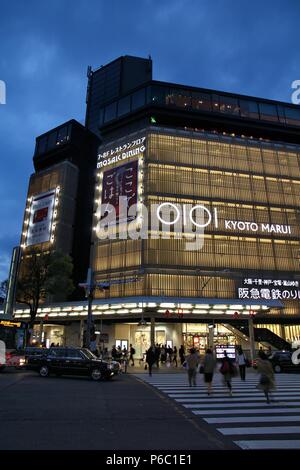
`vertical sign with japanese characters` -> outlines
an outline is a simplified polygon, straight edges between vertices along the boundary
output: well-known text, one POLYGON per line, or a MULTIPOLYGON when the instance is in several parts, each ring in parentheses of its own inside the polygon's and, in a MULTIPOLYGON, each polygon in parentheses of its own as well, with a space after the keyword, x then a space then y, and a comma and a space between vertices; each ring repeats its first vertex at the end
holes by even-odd
POLYGON ((135 213, 128 215, 128 211, 132 206, 137 204, 138 196, 138 160, 135 160, 120 166, 118 166, 103 172, 102 193, 101 201, 103 218, 109 209, 109 205, 114 207, 116 215, 116 223, 126 223, 135 219, 137 214, 135 213), (126 214, 120 212, 120 198, 126 198, 127 202, 127 209, 126 214))
POLYGON ((55 189, 46 193, 40 194, 32 198, 30 209, 30 217, 26 240, 25 244, 28 246, 37 244, 49 241, 51 236, 51 227, 52 219, 55 197, 55 189))

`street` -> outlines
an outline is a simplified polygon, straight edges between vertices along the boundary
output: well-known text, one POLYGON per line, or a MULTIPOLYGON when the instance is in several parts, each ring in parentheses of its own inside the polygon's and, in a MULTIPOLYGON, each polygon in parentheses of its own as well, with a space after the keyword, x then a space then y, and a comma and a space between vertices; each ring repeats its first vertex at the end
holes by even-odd
MULTIPOLYGON (((108 382, 93 382, 87 378, 63 377, 40 378, 37 373, 26 371, 10 371, 0 374, 0 450, 18 449, 22 450, 53 449, 89 449, 93 450, 110 449, 139 449, 143 450, 152 449, 219 449, 236 448, 227 437, 221 436, 206 423, 201 423, 189 410, 179 409, 169 400, 139 378, 124 374, 108 382)), ((145 373, 138 377, 146 377, 145 373)))
POLYGON ((41 378, 36 372, 10 370, 0 375, 0 449, 36 450, 41 449, 88 449, 95 450, 108 449, 128 450, 132 449, 151 450, 164 449, 199 450, 272 449, 300 449, 300 374, 281 374, 276 376, 277 388, 274 397, 276 401, 267 406, 261 392, 256 389, 257 377, 252 371, 244 384, 238 377, 233 380, 233 397, 229 397, 221 381, 220 375, 216 374, 214 381, 214 393, 212 397, 207 396, 202 376, 198 375, 197 387, 189 389, 185 372, 171 373, 162 371, 150 377, 145 373, 122 374, 111 381, 93 382, 86 378, 68 377, 41 378))

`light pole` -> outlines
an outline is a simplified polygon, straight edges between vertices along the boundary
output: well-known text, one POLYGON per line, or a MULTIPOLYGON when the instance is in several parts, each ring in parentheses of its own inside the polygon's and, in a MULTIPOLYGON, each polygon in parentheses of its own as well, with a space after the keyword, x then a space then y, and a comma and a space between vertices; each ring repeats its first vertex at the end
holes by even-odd
POLYGON ((88 268, 87 279, 85 283, 80 283, 79 286, 85 288, 87 300, 88 300, 87 326, 86 331, 85 345, 88 349, 90 348, 91 338, 92 313, 92 305, 94 294, 95 288, 96 286, 93 281, 93 273, 91 268, 88 268))
POLYGON ((79 287, 84 288, 86 292, 86 296, 88 300, 87 326, 86 335, 86 347, 90 350, 91 337, 92 315, 92 305, 94 298, 94 293, 97 288, 101 290, 109 289, 111 285, 116 284, 122 284, 132 282, 137 282, 141 279, 135 278, 124 279, 112 280, 101 282, 94 282, 94 274, 91 268, 88 268, 87 279, 85 283, 79 283, 79 287))

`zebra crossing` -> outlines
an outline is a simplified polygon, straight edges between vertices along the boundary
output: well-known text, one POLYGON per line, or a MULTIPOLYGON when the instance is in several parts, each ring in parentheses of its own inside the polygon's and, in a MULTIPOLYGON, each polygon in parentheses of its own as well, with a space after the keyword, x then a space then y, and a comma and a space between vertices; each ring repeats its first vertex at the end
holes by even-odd
POLYGON ((233 395, 229 396, 228 389, 224 386, 221 374, 215 373, 213 384, 213 394, 208 397, 202 374, 197 376, 197 387, 188 387, 186 373, 171 374, 165 373, 153 373, 152 377, 145 374, 135 374, 141 379, 155 387, 179 404, 189 410, 196 416, 202 419, 222 435, 230 438, 240 449, 300 449, 300 374, 284 374, 276 375, 276 388, 271 399, 271 403, 267 404, 263 393, 256 388, 259 376, 251 371, 243 383, 238 376, 232 379, 232 387, 233 395))

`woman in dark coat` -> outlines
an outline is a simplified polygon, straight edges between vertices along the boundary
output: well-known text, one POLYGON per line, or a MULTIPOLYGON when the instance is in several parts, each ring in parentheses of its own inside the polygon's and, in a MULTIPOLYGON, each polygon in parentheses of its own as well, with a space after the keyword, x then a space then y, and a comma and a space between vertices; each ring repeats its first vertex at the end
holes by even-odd
POLYGON ((149 374, 151 377, 152 375, 152 367, 156 360, 155 348, 151 346, 147 351, 146 354, 146 363, 148 364, 149 374))
POLYGON ((230 397, 231 395, 232 397, 232 387, 231 382, 232 378, 235 374, 235 368, 233 363, 229 357, 228 358, 227 353, 228 352, 224 351, 224 356, 222 360, 222 364, 220 370, 220 371, 223 376, 224 383, 228 388, 230 397))
POLYGON ((183 345, 181 345, 179 349, 179 355, 181 364, 182 366, 185 360, 185 350, 183 345))

